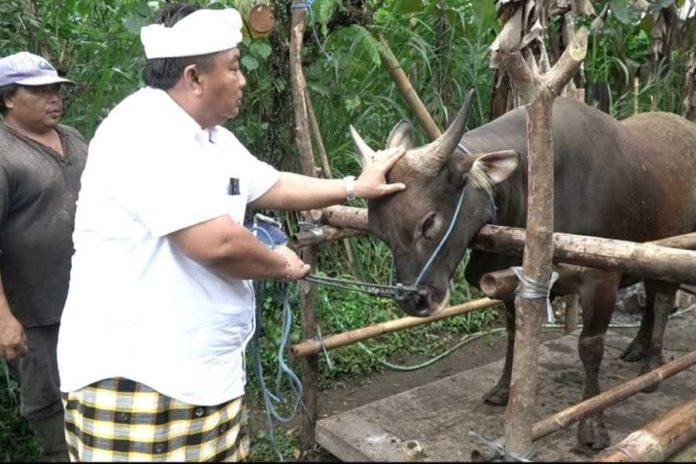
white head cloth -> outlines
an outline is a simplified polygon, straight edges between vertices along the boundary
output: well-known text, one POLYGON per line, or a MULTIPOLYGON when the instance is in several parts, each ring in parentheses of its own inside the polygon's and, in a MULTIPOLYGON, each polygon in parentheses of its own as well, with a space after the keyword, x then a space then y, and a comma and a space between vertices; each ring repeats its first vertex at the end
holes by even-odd
POLYGON ((195 56, 207 54, 234 48, 242 41, 242 20, 238 10, 231 8, 218 10, 208 9, 200 9, 179 20, 173 27, 166 27, 160 24, 153 24, 141 28, 140 34, 147 59, 195 56))

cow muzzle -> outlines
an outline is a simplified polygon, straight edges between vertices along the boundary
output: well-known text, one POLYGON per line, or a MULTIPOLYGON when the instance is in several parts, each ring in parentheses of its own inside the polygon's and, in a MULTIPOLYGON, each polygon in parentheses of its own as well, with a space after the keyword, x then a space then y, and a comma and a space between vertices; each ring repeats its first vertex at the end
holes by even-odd
POLYGON ((400 301, 403 310, 409 315, 415 317, 428 317, 436 314, 446 306, 449 300, 449 290, 442 291, 429 287, 420 287, 417 293, 412 294, 400 301))

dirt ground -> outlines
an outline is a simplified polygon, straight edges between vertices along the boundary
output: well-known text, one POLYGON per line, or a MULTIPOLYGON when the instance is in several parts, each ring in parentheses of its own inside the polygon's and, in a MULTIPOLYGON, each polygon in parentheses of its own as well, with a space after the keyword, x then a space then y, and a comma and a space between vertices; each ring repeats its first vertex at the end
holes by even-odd
MULTIPOLYGON (((390 370, 364 378, 356 379, 337 384, 334 388, 320 392, 319 401, 319 415, 320 419, 356 409, 364 405, 396 395, 477 367, 486 365, 504 357, 505 343, 505 336, 502 332, 473 341, 431 366, 411 372, 402 372, 390 370)), ((681 334, 671 331, 664 347, 668 350, 666 361, 671 360, 681 352, 694 348, 689 333, 682 330, 681 334)), ((632 324, 637 325, 640 321, 640 315, 623 311, 623 307, 618 307, 614 314, 612 324, 632 324)), ((339 461, 333 455, 319 446, 308 458, 313 461, 339 461)), ((544 336, 544 341, 554 340, 562 336, 561 330, 546 330, 544 336)), ((573 371, 577 370, 572 380, 580 386, 583 376, 582 369, 578 360, 573 371)), ((637 332, 637 328, 613 329, 618 334, 632 338, 637 332)), ((564 409, 563 399, 559 399, 559 405, 553 405, 553 398, 546 398, 547 407, 555 411, 564 409)), ((418 358, 404 360, 398 363, 405 365, 411 365, 425 360, 418 358)), ((687 316, 690 322, 689 326, 696 325, 696 311, 691 311, 687 316)), ((503 414, 504 407, 490 407, 494 414, 503 414)), ((497 380, 496 373, 493 378, 483 379, 492 386, 497 380)), ((669 327, 682 326, 683 322, 670 321, 669 327)), ((612 359, 604 361, 603 366, 617 361, 612 359)), ((284 429, 295 428, 298 424, 288 424, 284 429)), ((258 421, 260 416, 252 419, 252 424, 258 421)), ((639 367, 634 364, 636 372, 639 367)))

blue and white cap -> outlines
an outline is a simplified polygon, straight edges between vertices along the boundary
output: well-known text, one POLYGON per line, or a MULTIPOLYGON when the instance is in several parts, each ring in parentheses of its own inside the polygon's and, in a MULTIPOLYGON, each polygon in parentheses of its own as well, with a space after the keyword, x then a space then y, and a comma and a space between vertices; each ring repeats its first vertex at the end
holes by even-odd
POLYGON ((28 52, 20 52, 0 59, 0 87, 12 84, 17 84, 27 86, 39 86, 60 83, 66 83, 75 85, 75 82, 58 76, 56 69, 44 58, 28 52))

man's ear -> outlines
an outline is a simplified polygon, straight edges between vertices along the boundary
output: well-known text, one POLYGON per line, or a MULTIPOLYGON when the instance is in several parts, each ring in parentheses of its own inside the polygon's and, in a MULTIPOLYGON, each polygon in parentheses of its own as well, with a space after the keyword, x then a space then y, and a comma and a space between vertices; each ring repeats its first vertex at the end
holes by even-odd
POLYGON ((192 64, 185 67, 182 74, 186 87, 194 91, 194 93, 199 94, 201 91, 201 76, 200 71, 197 65, 192 64))
POLYGON ((14 95, 11 95, 13 96, 3 98, 3 101, 5 108, 8 110, 14 109, 14 95))

